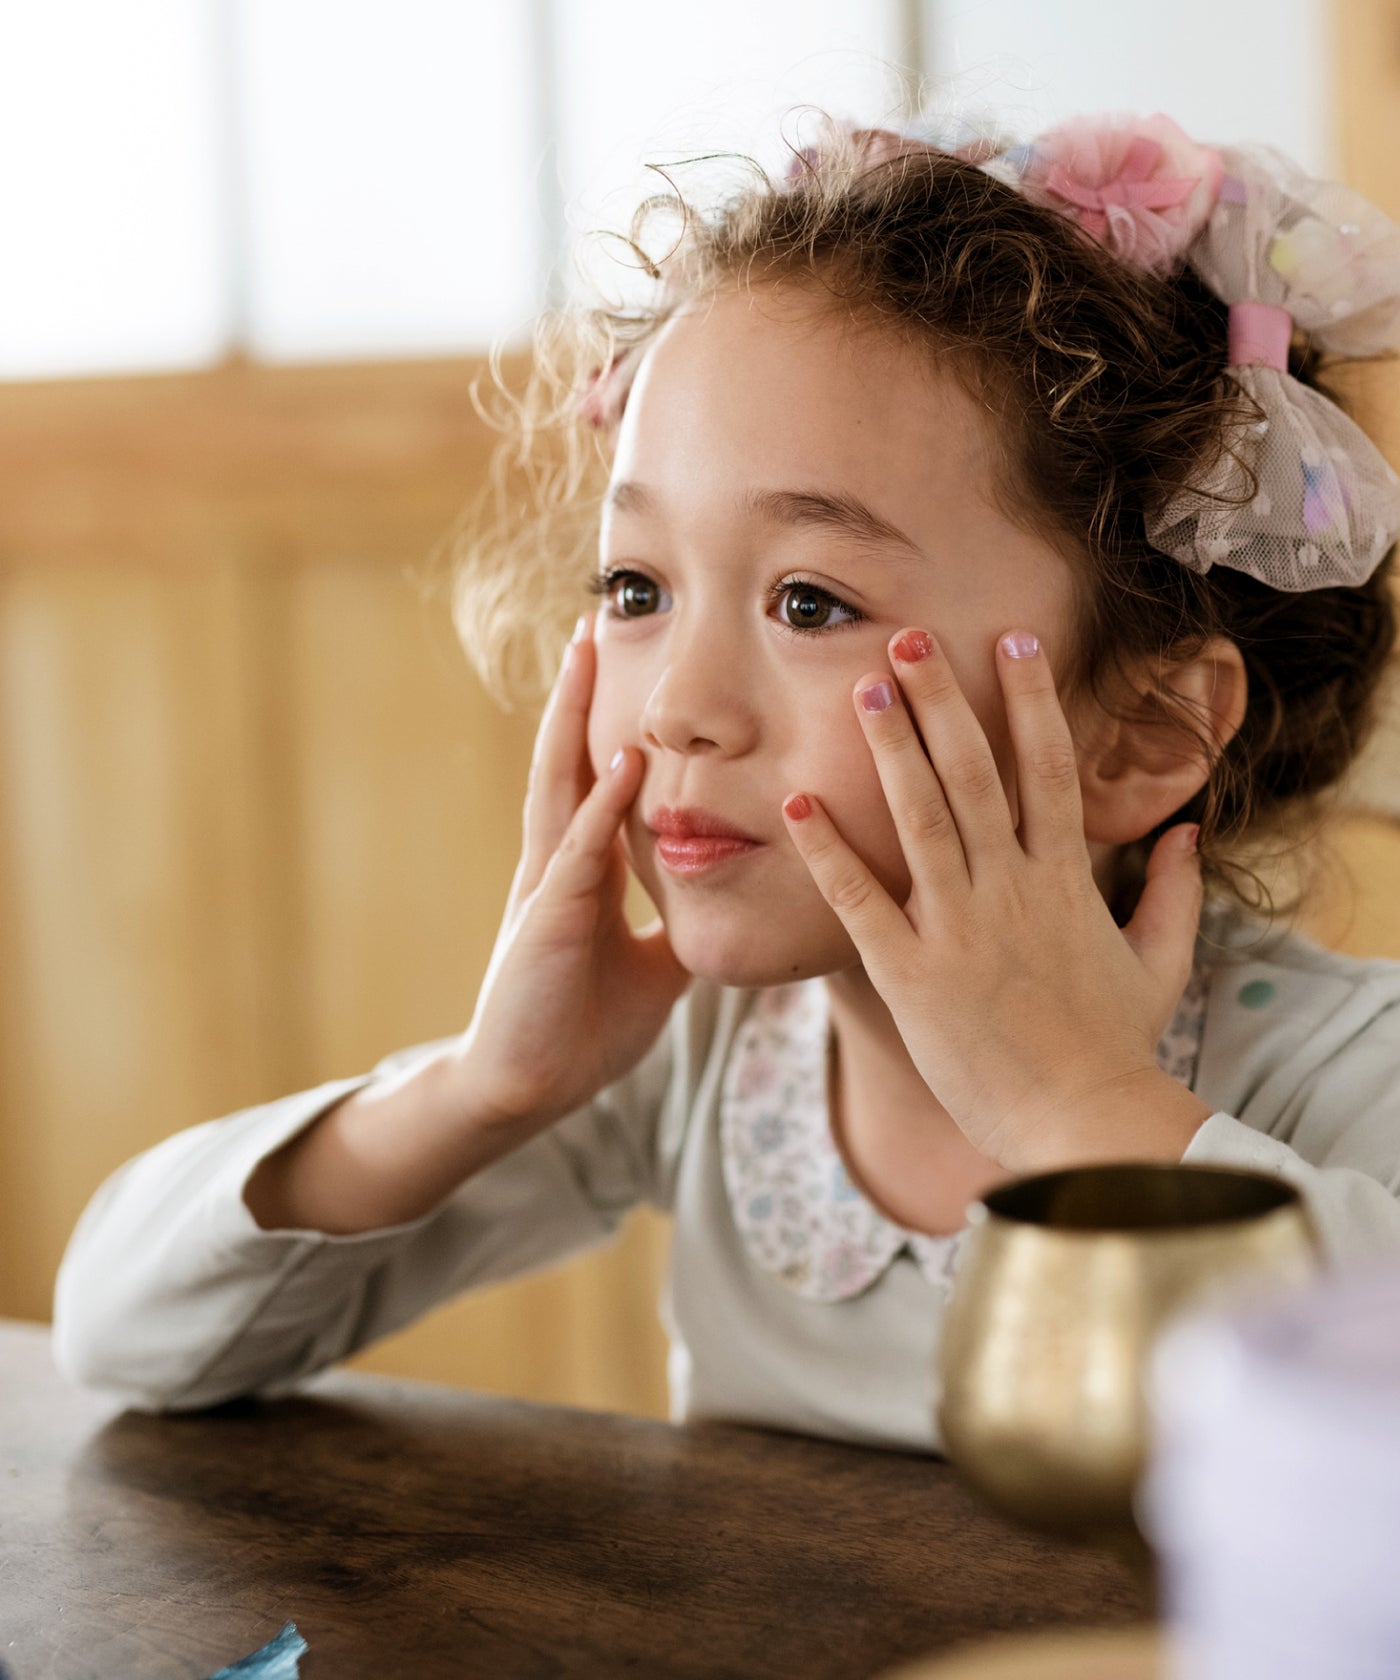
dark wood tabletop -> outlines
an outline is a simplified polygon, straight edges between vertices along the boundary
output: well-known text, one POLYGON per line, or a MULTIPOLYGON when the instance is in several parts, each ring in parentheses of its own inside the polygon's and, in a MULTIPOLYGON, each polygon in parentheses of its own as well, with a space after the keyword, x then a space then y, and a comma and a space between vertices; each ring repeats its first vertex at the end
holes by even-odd
POLYGON ((685 1427, 518 1402, 350 1373, 329 1373, 286 1401, 241 1401, 199 1414, 148 1416, 69 1385, 54 1372, 43 1328, 0 1323, 0 1659, 12 1680, 200 1680, 268 1642, 291 1619, 308 1642, 301 1680, 728 1680, 864 1680, 899 1661, 989 1632, 1061 1624, 1118 1625, 1144 1616, 1137 1588, 1116 1562, 1021 1534, 987 1512, 942 1461, 733 1426, 685 1427))

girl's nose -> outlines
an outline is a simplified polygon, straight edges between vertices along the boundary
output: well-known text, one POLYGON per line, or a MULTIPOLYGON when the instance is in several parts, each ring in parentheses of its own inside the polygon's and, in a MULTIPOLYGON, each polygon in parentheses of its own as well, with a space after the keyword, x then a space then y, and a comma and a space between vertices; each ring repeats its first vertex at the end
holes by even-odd
POLYGON ((757 721, 751 693, 745 684, 743 659, 705 634, 678 632, 671 637, 663 662, 640 718, 643 743, 674 752, 735 756, 749 749, 755 737, 757 721))

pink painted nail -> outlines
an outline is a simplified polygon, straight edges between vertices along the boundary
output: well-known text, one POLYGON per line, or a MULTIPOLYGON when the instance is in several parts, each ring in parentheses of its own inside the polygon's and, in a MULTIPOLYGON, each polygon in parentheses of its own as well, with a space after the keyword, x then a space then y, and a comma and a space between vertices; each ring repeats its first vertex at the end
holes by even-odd
POLYGON ((906 663, 920 662, 929 656, 933 646, 931 637, 923 630, 911 630, 902 634, 895 643, 893 650, 897 658, 906 663))
POLYGON ((1014 659, 1028 658, 1038 653, 1040 646, 1038 640, 1033 634, 1016 632, 1007 634, 1001 638, 1001 647, 1007 656, 1014 659))
POLYGON ((610 761, 609 770, 614 774, 618 771, 625 761, 626 754, 624 749, 619 748, 615 753, 610 761))
POLYGON ((861 691, 859 697, 863 709, 869 712, 880 712, 892 705, 894 697, 890 684, 880 681, 861 691))

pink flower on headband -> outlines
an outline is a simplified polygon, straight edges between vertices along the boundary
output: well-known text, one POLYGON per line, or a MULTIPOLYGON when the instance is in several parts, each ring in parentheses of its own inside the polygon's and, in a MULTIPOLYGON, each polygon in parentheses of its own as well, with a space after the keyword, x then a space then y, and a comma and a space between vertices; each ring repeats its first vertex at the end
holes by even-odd
POLYGON ((1146 117, 1104 116, 1075 118, 1035 139, 1021 164, 1021 186, 1027 196, 1072 218, 1086 234, 1125 263, 1157 276, 1170 272, 1205 223, 1219 193, 1223 170, 1218 152, 1191 140, 1171 118, 1161 113, 1146 117))
POLYGON ((576 399, 576 411, 592 429, 610 431, 619 424, 630 390, 636 362, 635 346, 617 352, 607 366, 593 369, 576 399))
MULTIPOLYGON (((872 168, 908 156, 934 154, 951 156, 968 163, 979 165, 995 155, 1000 147, 991 139, 979 138, 952 149, 942 147, 920 135, 888 129, 854 128, 847 131, 860 163, 872 168)), ((789 187, 801 185, 808 176, 820 168, 822 155, 820 147, 808 146, 794 153, 785 171, 784 184, 789 187)))
POLYGON ((893 161, 904 155, 926 148, 919 142, 894 130, 866 128, 854 130, 850 136, 861 162, 873 166, 893 161))

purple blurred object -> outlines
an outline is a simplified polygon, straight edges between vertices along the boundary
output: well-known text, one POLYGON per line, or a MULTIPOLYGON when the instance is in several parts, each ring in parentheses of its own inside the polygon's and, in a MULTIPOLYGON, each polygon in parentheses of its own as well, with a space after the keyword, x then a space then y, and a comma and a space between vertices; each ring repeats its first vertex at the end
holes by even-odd
POLYGON ((1153 1360, 1152 1391, 1158 1448, 1143 1490, 1140 1517, 1161 1558, 1164 1606, 1173 1639, 1174 1680, 1394 1680, 1400 1669, 1400 1266, 1331 1275, 1314 1285, 1236 1311, 1187 1319, 1165 1334, 1153 1360))

